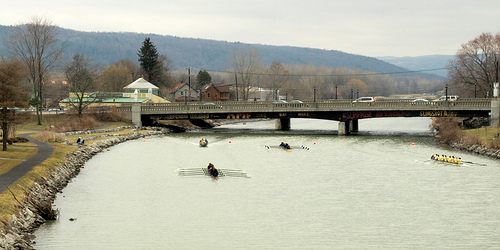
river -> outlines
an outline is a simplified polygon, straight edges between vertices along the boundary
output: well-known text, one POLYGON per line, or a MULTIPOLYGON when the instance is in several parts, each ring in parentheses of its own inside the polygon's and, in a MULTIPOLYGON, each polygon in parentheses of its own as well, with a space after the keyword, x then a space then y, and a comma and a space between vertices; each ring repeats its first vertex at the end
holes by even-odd
POLYGON ((292 119, 292 131, 274 133, 274 121, 249 122, 222 126, 215 129, 137 140, 119 144, 92 158, 57 198, 54 205, 60 209, 60 219, 42 225, 36 232, 35 249, 381 249, 443 249, 498 249, 500 242, 500 163, 496 160, 452 149, 435 142, 429 129, 430 118, 385 118, 359 120, 359 134, 351 136, 337 136, 337 122, 305 119, 292 119), (235 169, 245 171, 251 178, 225 176, 217 180, 203 176, 177 176, 177 168, 205 168, 209 162, 222 169, 235 169), (459 156, 465 161, 475 162, 460 166, 428 161, 429 157, 435 153, 459 156), (291 153, 276 147, 282 140, 293 147, 291 153), (197 143, 202 136, 210 140, 207 148, 200 148, 197 143))

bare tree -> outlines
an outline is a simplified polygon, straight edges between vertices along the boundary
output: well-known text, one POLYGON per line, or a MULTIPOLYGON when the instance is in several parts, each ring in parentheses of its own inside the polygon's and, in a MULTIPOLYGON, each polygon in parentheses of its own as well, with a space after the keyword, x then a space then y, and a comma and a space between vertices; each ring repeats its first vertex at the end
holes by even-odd
POLYGON ((248 100, 248 96, 249 90, 257 72, 262 69, 262 65, 260 62, 260 57, 258 53, 258 49, 250 46, 247 50, 242 48, 232 51, 231 58, 231 63, 237 75, 238 83, 243 86, 242 90, 243 98, 244 100, 248 100))
POLYGON ((21 81, 25 76, 25 68, 20 61, 12 60, 5 60, 2 58, 0 62, 0 126, 2 129, 3 152, 7 150, 7 142, 9 139, 9 133, 11 124, 14 124, 16 119, 16 112, 15 108, 23 107, 27 105, 26 91, 21 81))
POLYGON ((457 92, 460 91, 461 96, 462 95, 474 96, 475 91, 481 96, 485 96, 493 91, 493 83, 497 81, 498 63, 500 60, 500 33, 494 36, 489 33, 484 33, 476 38, 462 45, 460 51, 459 49, 454 60, 451 60, 448 66, 448 75, 450 79, 450 84, 456 88, 457 92))
POLYGON ((45 81, 50 70, 55 67, 56 62, 61 58, 63 50, 63 46, 59 44, 56 38, 57 34, 56 28, 49 19, 35 16, 31 18, 30 22, 26 24, 16 26, 7 42, 9 49, 27 66, 30 80, 33 85, 33 97, 30 102, 36 109, 38 120, 38 125, 41 125, 42 117, 41 107, 43 102, 43 92, 45 81))
POLYGON ((82 55, 77 54, 73 57, 73 61, 66 67, 65 73, 67 78, 70 85, 70 98, 69 96, 70 105, 76 108, 79 117, 81 117, 84 109, 91 104, 98 98, 97 93, 90 95, 89 92, 95 90, 97 80, 100 74, 101 70, 99 64, 94 62, 90 59, 82 55))
POLYGON ((273 91, 273 100, 278 100, 279 98, 278 94, 280 89, 285 89, 288 87, 289 81, 289 73, 281 62, 277 61, 273 61, 269 68, 269 77, 271 87, 273 91))
POLYGON ((114 64, 108 66, 103 70, 102 75, 100 79, 100 85, 99 89, 103 91, 112 92, 122 92, 124 87, 129 84, 133 81, 133 74, 125 64, 120 63, 114 64))

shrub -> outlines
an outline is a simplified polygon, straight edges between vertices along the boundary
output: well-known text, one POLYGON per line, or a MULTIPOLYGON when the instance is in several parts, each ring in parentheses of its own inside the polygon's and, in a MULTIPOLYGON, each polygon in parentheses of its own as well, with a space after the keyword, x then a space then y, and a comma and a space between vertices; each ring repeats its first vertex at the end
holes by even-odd
POLYGON ((76 115, 60 115, 55 119, 51 120, 47 119, 47 125, 46 130, 59 132, 59 133, 63 132, 74 131, 89 130, 94 129, 102 125, 97 121, 95 117, 91 115, 83 115, 81 118, 76 115))
POLYGON ((119 121, 123 121, 128 120, 124 117, 126 117, 126 113, 117 111, 115 107, 109 107, 111 108, 107 109, 104 111, 92 113, 95 118, 99 121, 101 121, 106 122, 106 121, 110 122, 119 121))
POLYGON ((432 120, 432 126, 437 132, 436 136, 438 140, 444 143, 458 142, 463 136, 463 133, 458 124, 458 123, 455 118, 447 117, 439 117, 432 120))
POLYGON ((52 131, 42 131, 42 132, 38 134, 37 139, 44 142, 64 142, 65 138, 64 136, 59 133, 52 131))

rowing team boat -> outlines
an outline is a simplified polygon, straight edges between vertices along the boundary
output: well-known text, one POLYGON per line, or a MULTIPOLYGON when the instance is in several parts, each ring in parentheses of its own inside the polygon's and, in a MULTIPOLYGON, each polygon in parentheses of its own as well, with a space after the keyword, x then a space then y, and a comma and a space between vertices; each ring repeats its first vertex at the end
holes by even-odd
POLYGON ((460 164, 464 164, 463 163, 460 157, 449 156, 443 155, 441 156, 437 154, 431 156, 431 160, 435 160, 435 161, 448 163, 462 165, 460 164))

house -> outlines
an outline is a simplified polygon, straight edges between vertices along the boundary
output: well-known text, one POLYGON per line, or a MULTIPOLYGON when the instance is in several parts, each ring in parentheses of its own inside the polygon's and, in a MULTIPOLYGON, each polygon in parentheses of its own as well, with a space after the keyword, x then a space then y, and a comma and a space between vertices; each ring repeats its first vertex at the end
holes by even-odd
POLYGON ((275 100, 275 96, 278 95, 279 97, 279 90, 273 91, 272 89, 268 89, 257 87, 251 87, 248 91, 248 101, 271 101, 275 100))
MULTIPOLYGON (((83 93, 83 102, 87 104, 91 103, 87 106, 91 108, 97 107, 110 106, 120 106, 124 104, 141 103, 170 103, 170 102, 158 96, 158 87, 141 78, 123 88, 126 90, 123 92, 101 92, 83 93)), ((77 93, 70 93, 68 98, 61 100, 58 104, 64 109, 68 109, 74 104, 78 102, 77 93)))
POLYGON ((142 78, 140 78, 135 81, 124 87, 125 91, 130 93, 134 93, 136 89, 139 93, 149 93, 153 94, 157 96, 159 95, 159 88, 142 78))
POLYGON ((205 101, 229 101, 230 99, 230 90, 229 85, 223 84, 215 84, 211 83, 213 84, 208 84, 203 87, 202 90, 202 100, 205 101))
POLYGON ((196 89, 191 85, 190 84, 181 82, 175 85, 170 92, 171 92, 172 98, 175 102, 199 101, 200 99, 200 91, 196 89))

